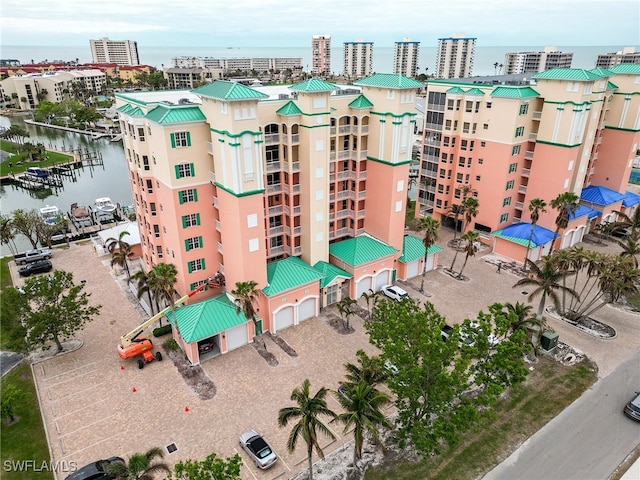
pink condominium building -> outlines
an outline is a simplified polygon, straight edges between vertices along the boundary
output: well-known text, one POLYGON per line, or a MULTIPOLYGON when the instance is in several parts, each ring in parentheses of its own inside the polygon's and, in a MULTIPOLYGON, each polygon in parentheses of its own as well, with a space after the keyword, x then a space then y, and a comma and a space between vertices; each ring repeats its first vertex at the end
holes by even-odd
POLYGON ((174 335, 194 364, 207 356, 231 350, 252 341, 256 331, 275 332, 317 315, 320 309, 347 296, 354 298, 396 280, 412 277, 437 264, 438 246, 433 246, 426 257, 421 239, 404 233, 409 168, 412 151, 416 93, 424 84, 398 74, 374 74, 345 89, 315 78, 289 87, 247 87, 230 81, 216 81, 191 91, 166 91, 116 94, 140 234, 145 268, 161 262, 175 263, 179 272, 176 288, 182 295, 207 282, 210 290, 196 296, 197 303, 177 309, 174 335), (238 282, 255 281, 259 290, 256 322, 237 314, 231 293, 238 282))
MULTIPOLYGON (((530 230, 528 205, 532 198, 541 198, 548 203, 559 194, 571 191, 580 197, 581 206, 556 241, 556 247, 563 248, 576 244, 599 223, 614 221, 618 211, 632 212, 640 202, 640 197, 626 191, 633 160, 637 153, 640 141, 640 64, 628 64, 606 69, 589 70, 564 68, 553 69, 533 75, 533 79, 517 84, 482 83, 477 79, 434 80, 428 84, 420 173, 417 215, 431 215, 453 225, 452 207, 461 203, 465 194, 478 197, 479 213, 469 227, 480 233, 484 242, 493 246, 494 252, 524 262, 530 230)), ((547 206, 547 213, 542 215, 536 227, 528 259, 536 260, 550 250, 557 212, 547 206)))

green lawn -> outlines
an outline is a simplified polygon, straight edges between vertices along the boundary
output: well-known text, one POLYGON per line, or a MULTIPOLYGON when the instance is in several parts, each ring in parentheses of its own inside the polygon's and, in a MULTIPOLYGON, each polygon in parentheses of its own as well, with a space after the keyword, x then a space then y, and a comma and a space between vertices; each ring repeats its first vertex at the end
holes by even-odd
POLYGON ((369 470, 365 476, 366 480, 384 480, 388 479, 401 480, 472 480, 482 476, 510 454, 515 445, 530 437, 576 399, 598 379, 595 367, 587 361, 568 367, 542 357, 525 384, 516 386, 495 406, 496 417, 490 422, 473 431, 467 433, 456 447, 420 463, 398 462, 369 470))
POLYGON ((28 154, 19 151, 19 145, 4 140, 0 140, 0 149, 14 155, 0 164, 0 176, 6 176, 10 174, 19 174, 24 172, 29 167, 47 167, 61 163, 65 163, 73 159, 73 156, 47 151, 46 155, 47 159, 42 161, 34 162, 30 162, 28 158, 28 154), (21 161, 24 162, 20 165, 16 164, 21 161), (8 167, 10 162, 13 167, 8 167))
POLYGON ((27 398, 16 410, 17 422, 11 425, 7 425, 4 419, 0 425, 0 458, 2 465, 2 471, 0 477, 7 480, 36 480, 53 479, 53 474, 48 471, 35 471, 33 465, 42 470, 43 461, 49 464, 50 460, 49 452, 30 366, 26 364, 21 364, 2 378, 1 384, 3 389, 10 383, 20 390, 27 393, 27 398), (31 468, 21 471, 6 468, 20 461, 28 461, 31 468))

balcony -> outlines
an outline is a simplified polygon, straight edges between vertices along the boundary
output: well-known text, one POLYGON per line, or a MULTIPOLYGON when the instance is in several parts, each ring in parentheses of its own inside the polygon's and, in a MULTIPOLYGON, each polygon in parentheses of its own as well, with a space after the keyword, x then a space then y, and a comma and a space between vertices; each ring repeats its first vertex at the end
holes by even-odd
POLYGON ((518 192, 521 193, 526 194, 527 190, 527 186, 523 185, 520 185, 518 188, 518 192))
POLYGON ((279 134, 275 133, 277 134, 266 134, 264 135, 265 145, 270 145, 279 143, 279 134))
MULTIPOLYGON (((301 211, 301 207, 300 206, 297 206, 293 207, 293 214, 296 215, 300 215, 301 211)), ((284 212, 286 215, 290 215, 291 214, 291 210, 289 206, 285 204, 284 208, 284 212)))
POLYGON ((273 236, 281 234, 284 232, 284 227, 283 225, 279 225, 279 226, 270 227, 268 230, 268 234, 269 236, 273 236))
POLYGON ((535 111, 533 112, 532 113, 532 119, 537 121, 541 120, 542 112, 540 111, 535 111))
POLYGON ((366 170, 364 171, 360 171, 357 176, 358 181, 359 180, 363 180, 367 178, 367 172, 366 170))
POLYGON ((335 194, 336 199, 340 200, 341 199, 345 199, 349 198, 350 190, 342 190, 338 192, 337 192, 336 196, 335 194))
POLYGON ((534 156, 534 152, 533 150, 529 150, 525 152, 524 158, 527 160, 532 160, 534 156))
POLYGON ((216 181, 216 177, 215 172, 210 172, 210 181, 211 183, 215 183, 216 181))
POLYGON ((217 231, 221 231, 221 222, 219 220, 215 220, 215 227, 217 231))
POLYGON ((515 202, 515 208, 519 210, 523 210, 524 206, 524 203, 522 202, 515 202))
POLYGON ((293 162, 295 163, 291 163, 291 171, 294 172, 300 171, 300 163, 298 162, 293 162))
POLYGON ((277 184, 268 185, 267 188, 267 193, 271 194, 276 193, 280 193, 282 190, 282 185, 281 183, 277 183, 277 184))
POLYGON ((283 210, 283 207, 281 206, 274 206, 268 208, 268 216, 278 215, 282 214, 283 210))
POLYGON ((351 133, 351 125, 343 125, 338 128, 338 133, 341 134, 347 134, 351 133))
POLYGON ((217 249, 219 253, 223 254, 223 252, 222 243, 218 242, 217 243, 217 249))
POLYGON ((530 169, 526 168, 523 168, 522 171, 521 175, 524 177, 529 177, 530 175, 530 169))
POLYGON ((215 208, 219 208, 219 203, 217 197, 214 196, 213 199, 213 205, 215 208))
POLYGON ((272 247, 270 248, 267 256, 270 257, 281 255, 285 253, 285 249, 284 246, 275 246, 277 247, 272 247))
POLYGON ((363 199, 366 198, 366 190, 361 190, 363 191, 358 192, 357 198, 359 199, 363 199))
POLYGON ((529 136, 529 141, 535 142, 537 139, 538 134, 536 133, 530 133, 529 136))
POLYGON ((366 211, 364 210, 359 210, 357 213, 356 218, 359 219, 365 218, 366 214, 366 211))
POLYGON ((351 173, 353 172, 346 170, 348 171, 342 171, 337 173, 337 179, 340 180, 346 180, 351 178, 351 173))
POLYGON ((361 125, 360 128, 360 134, 368 134, 369 126, 367 125, 361 125))
POLYGON ((336 127, 331 127, 330 130, 330 135, 335 135, 336 133, 336 127))
POLYGON ((362 160, 366 159, 368 154, 368 150, 362 150, 361 149, 360 154, 357 158, 360 160, 362 160))
POLYGON ((347 160, 351 158, 352 156, 352 151, 350 150, 343 150, 338 153, 338 160, 347 160))
POLYGON ((212 155, 214 154, 212 144, 212 142, 208 142, 207 145, 207 150, 208 154, 212 155))
POLYGON ((336 157, 336 153, 335 151, 331 151, 329 157, 330 161, 335 161, 336 157))
POLYGON ((281 170, 281 163, 279 162, 268 162, 266 165, 266 172, 268 173, 277 172, 281 170))

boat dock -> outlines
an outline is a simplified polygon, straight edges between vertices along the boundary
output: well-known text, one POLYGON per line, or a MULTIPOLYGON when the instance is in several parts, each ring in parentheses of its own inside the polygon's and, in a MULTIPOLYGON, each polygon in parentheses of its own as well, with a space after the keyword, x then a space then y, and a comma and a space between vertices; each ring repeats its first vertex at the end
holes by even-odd
POLYGON ((129 221, 128 215, 129 209, 118 204, 116 210, 111 214, 98 214, 93 210, 89 216, 90 224, 86 225, 87 221, 77 221, 71 214, 71 212, 67 212, 67 231, 59 234, 52 237, 54 244, 58 244, 63 243, 90 238, 94 234, 98 232, 115 226, 124 221, 129 221))

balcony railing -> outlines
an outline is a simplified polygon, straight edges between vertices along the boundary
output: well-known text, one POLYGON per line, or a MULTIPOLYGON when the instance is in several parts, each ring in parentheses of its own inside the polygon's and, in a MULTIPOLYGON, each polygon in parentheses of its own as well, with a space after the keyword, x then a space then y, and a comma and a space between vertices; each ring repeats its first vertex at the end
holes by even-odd
POLYGON ((525 177, 529 177, 530 173, 530 169, 526 168, 523 168, 522 171, 522 176, 525 177))
POLYGON ((365 217, 366 213, 366 211, 364 210, 359 210, 357 213, 357 214, 356 218, 361 219, 365 217))
POLYGON ((345 199, 349 198, 350 191, 348 190, 343 190, 336 193, 336 199, 340 200, 341 199, 345 199))
POLYGON ((523 185, 520 185, 518 188, 518 192, 523 194, 527 192, 527 186, 523 185))
POLYGON ((523 210, 524 206, 524 203, 522 202, 515 202, 515 208, 519 210, 523 210))
POLYGON ((291 171, 295 172, 300 171, 300 163, 298 162, 293 162, 295 163, 291 163, 291 171))
POLYGON ((221 231, 221 224, 219 220, 215 220, 215 227, 217 231, 221 231))
POLYGON ((217 248, 218 252, 222 254, 223 252, 222 243, 218 242, 217 243, 217 248))
POLYGON ((268 162, 266 165, 266 171, 267 173, 276 172, 281 170, 281 163, 279 162, 268 162))
POLYGON ((278 246, 276 247, 271 247, 267 256, 270 257, 280 255, 286 252, 284 246, 278 246))
POLYGON ((369 126, 367 125, 361 125, 360 128, 360 134, 368 134, 369 126))
POLYGON ((526 151, 524 157, 527 160, 532 160, 534 156, 534 151, 532 150, 528 150, 530 151, 526 151))
POLYGON ((211 183, 215 183, 216 181, 216 177, 215 172, 210 172, 210 181, 211 183))
POLYGON ((268 233, 270 236, 282 234, 284 231, 284 226, 280 225, 281 226, 270 227, 268 231, 268 233))
POLYGON ((283 210, 283 207, 281 206, 274 206, 268 208, 268 215, 270 216, 282 214, 283 210))
POLYGON ((337 179, 340 180, 345 180, 350 178, 352 172, 347 170, 348 171, 342 171, 337 173, 337 179))
POLYGON ((207 152, 211 155, 213 155, 214 152, 213 151, 212 142, 208 142, 207 145, 207 152))
POLYGON ((280 183, 276 184, 268 185, 267 187, 267 191, 269 194, 274 193, 278 193, 282 191, 282 184, 280 183))
POLYGON ((530 133, 529 136, 529 141, 531 141, 535 142, 537 139, 537 133, 530 133))
POLYGON ((352 157, 352 153, 351 150, 343 150, 338 153, 338 160, 342 160, 349 159, 352 157))
POLYGON ((535 120, 540 120, 542 115, 542 112, 540 111, 536 111, 532 112, 532 119, 535 120))
POLYGON ((213 198, 213 202, 212 202, 214 207, 219 208, 219 205, 218 198, 214 196, 213 198))
POLYGON ((336 127, 331 127, 330 130, 330 135, 335 135, 336 133, 336 127))
POLYGON ((351 125, 343 125, 338 128, 338 133, 341 134, 346 134, 351 133, 351 125))
POLYGON ((279 143, 279 134, 275 133, 277 134, 265 134, 264 136, 265 144, 268 145, 279 143))
POLYGON ((358 193, 358 199, 362 199, 366 197, 366 190, 363 190, 358 193))
POLYGON ((363 180, 367 178, 367 172, 366 170, 364 171, 360 171, 358 174, 358 180, 363 180))

